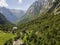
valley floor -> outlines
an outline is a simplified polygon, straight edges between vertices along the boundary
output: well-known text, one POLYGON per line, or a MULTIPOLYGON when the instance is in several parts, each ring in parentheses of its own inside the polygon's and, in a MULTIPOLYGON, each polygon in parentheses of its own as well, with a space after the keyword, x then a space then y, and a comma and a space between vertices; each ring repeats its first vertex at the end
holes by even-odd
POLYGON ((0 45, 4 45, 5 42, 12 38, 12 39, 17 35, 14 35, 10 33, 5 33, 2 31, 0 31, 0 45))

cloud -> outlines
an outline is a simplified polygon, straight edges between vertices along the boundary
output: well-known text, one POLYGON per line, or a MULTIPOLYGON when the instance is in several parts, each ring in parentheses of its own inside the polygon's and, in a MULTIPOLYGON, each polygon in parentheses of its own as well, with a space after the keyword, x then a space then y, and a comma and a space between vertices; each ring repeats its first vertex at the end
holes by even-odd
POLYGON ((19 3, 22 3, 22 0, 19 0, 19 3))
POLYGON ((7 7, 8 5, 6 1, 7 0, 0 0, 0 6, 3 7, 7 7))

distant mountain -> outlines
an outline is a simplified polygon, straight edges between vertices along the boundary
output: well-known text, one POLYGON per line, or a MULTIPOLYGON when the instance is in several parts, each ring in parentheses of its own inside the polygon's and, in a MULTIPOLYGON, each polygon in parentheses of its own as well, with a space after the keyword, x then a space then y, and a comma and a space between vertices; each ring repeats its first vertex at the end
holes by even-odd
POLYGON ((18 18, 14 15, 12 15, 14 14, 10 12, 10 10, 4 7, 0 7, 0 13, 2 13, 7 19, 8 20, 12 22, 13 22, 18 18))
POLYGON ((38 0, 36 1, 30 6, 25 15, 20 18, 20 22, 18 23, 22 22, 23 23, 28 22, 38 17, 42 14, 48 13, 54 11, 54 10, 58 4, 59 4, 60 0, 38 0), (40 14, 40 15, 39 16, 39 14, 40 14))
POLYGON ((8 20, 13 23, 14 23, 18 20, 20 20, 18 19, 26 13, 22 10, 16 9, 8 9, 4 7, 0 7, 0 13, 2 13, 7 19, 8 20))
POLYGON ((0 13, 0 30, 6 31, 7 29, 7 31, 10 30, 11 30, 11 29, 14 25, 14 24, 7 20, 4 15, 0 13))
POLYGON ((10 10, 12 13, 13 14, 18 18, 19 18, 25 14, 25 11, 18 9, 10 9, 10 10))

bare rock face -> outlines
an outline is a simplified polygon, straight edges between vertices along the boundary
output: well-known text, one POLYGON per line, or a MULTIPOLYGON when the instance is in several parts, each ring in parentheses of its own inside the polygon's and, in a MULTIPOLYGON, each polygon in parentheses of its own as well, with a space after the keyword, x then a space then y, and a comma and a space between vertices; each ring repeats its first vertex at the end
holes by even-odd
MULTIPOLYGON (((53 0, 53 2, 49 10, 48 9, 48 13, 51 12, 55 13, 53 12, 55 11, 57 6, 58 6, 60 2, 60 0, 53 0)), ((59 6, 59 7, 60 7, 60 6, 59 6)))
POLYGON ((37 14, 42 14, 49 13, 53 12, 54 14, 54 11, 57 6, 60 2, 60 0, 38 0, 36 1, 30 6, 25 15, 20 18, 21 19, 20 22, 27 22, 32 20, 38 17, 39 15, 37 14))
POLYGON ((55 16, 56 14, 60 14, 60 2, 56 7, 54 11, 55 16))
POLYGON ((38 0, 34 2, 29 8, 26 13, 26 15, 37 15, 38 13, 46 11, 53 7, 53 5, 57 5, 53 3, 56 3, 54 2, 59 3, 59 0, 58 1, 56 0, 38 0))

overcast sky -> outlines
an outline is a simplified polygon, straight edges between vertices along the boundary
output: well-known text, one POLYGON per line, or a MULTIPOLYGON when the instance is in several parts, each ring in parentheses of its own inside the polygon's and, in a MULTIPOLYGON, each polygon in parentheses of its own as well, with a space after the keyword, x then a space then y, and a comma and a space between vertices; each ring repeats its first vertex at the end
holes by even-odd
POLYGON ((18 9, 27 10, 28 8, 35 0, 0 0, 0 5, 1 7, 5 7, 13 9, 18 9))

